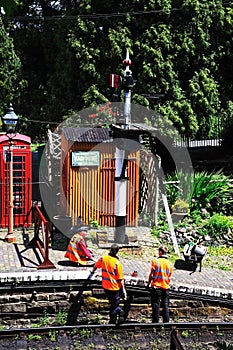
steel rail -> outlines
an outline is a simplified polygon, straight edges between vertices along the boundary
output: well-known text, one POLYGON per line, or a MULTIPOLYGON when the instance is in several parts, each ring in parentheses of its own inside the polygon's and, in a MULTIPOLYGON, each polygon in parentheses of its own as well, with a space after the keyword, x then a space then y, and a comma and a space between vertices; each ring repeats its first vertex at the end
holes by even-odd
POLYGON ((83 329, 83 328, 103 331, 106 330, 112 330, 121 331, 125 330, 130 331, 136 331, 134 332, 143 331, 157 329, 163 329, 168 331, 177 330, 188 330, 211 331, 233 331, 233 322, 194 322, 186 323, 188 322, 180 323, 141 323, 134 322, 130 323, 124 323, 119 325, 111 324, 81 324, 66 326, 53 326, 33 328, 20 328, 0 329, 0 339, 10 337, 14 337, 18 335, 37 334, 48 334, 51 332, 74 332, 74 329, 79 330, 83 329))
MULTIPOLYGON (((79 280, 51 281, 44 281, 16 282, 2 283, 0 286, 0 294, 3 293, 22 292, 26 293, 32 291, 41 291, 62 290, 68 293, 72 288, 72 291, 78 291, 82 287, 85 280, 81 279, 79 280)), ((171 289, 170 292, 170 299, 177 299, 205 301, 212 304, 216 305, 218 304, 229 308, 233 308, 233 299, 213 296, 204 294, 198 294, 180 291, 176 291, 171 289)), ((138 285, 138 286, 126 284, 127 293, 136 296, 133 298, 139 302, 137 303, 148 303, 148 298, 150 298, 150 292, 143 286, 138 285)), ((87 291, 102 290, 101 281, 95 281, 91 280, 90 285, 83 289, 87 291)), ((98 294, 94 295, 97 296, 98 294)))

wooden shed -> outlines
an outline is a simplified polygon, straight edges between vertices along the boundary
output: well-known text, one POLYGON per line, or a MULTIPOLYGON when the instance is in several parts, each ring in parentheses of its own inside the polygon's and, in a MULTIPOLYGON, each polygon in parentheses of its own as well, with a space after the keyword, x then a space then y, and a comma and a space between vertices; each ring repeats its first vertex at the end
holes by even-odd
MULTIPOLYGON (((67 127, 62 129, 61 140, 61 197, 60 204, 62 209, 67 215, 71 216, 75 225, 77 217, 81 219, 88 225, 92 220, 97 222, 102 226, 115 226, 115 218, 116 188, 114 179, 115 175, 115 148, 110 130, 106 128, 71 128, 67 127)), ((126 226, 137 226, 138 214, 139 190, 139 158, 140 156, 138 151, 133 151, 128 155, 127 170, 128 179, 127 184, 127 191, 126 226)))

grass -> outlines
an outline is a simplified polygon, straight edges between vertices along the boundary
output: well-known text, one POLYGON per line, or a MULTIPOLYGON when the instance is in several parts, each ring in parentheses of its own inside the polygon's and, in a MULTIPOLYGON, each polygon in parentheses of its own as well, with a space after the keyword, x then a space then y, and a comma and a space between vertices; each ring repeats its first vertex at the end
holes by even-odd
MULTIPOLYGON (((206 268, 211 268, 218 269, 224 271, 233 271, 233 258, 232 260, 233 252, 233 246, 229 247, 223 245, 218 247, 214 246, 208 247, 207 253, 203 260, 202 266, 206 268)), ((120 259, 132 259, 132 256, 136 260, 144 261, 150 263, 152 258, 157 256, 157 251, 159 244, 160 244, 155 237, 155 247, 143 247, 140 255, 134 255, 130 252, 121 252, 120 250, 119 255, 120 259)), ((169 254, 169 260, 174 264, 179 257, 174 253, 174 249, 172 243, 168 244, 170 253, 169 254)), ((181 257, 182 259, 182 247, 180 247, 181 257)))
POLYGON ((233 246, 229 247, 221 246, 217 246, 219 247, 209 247, 208 250, 207 255, 204 259, 203 262, 203 266, 205 267, 219 269, 219 270, 232 271, 233 269, 233 258, 232 260, 233 252, 233 246))

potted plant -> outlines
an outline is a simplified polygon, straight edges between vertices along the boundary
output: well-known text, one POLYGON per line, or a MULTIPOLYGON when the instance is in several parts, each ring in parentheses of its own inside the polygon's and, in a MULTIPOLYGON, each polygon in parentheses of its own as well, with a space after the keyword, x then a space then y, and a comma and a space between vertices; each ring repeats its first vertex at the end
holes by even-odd
POLYGON ((173 221, 177 222, 182 220, 184 217, 188 215, 189 205, 186 201, 180 198, 178 198, 172 206, 171 208, 172 210, 172 215, 173 221))

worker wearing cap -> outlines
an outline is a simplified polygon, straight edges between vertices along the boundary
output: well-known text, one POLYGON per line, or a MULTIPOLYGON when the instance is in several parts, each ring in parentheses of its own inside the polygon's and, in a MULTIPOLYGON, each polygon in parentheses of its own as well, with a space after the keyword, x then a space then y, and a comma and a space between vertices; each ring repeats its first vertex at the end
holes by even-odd
POLYGON ((91 260, 95 261, 94 257, 90 251, 87 247, 85 241, 85 239, 87 235, 87 229, 84 228, 80 228, 76 230, 76 231, 72 238, 71 238, 66 251, 65 256, 67 258, 73 263, 77 265, 86 265, 87 261, 87 260, 91 260))
POLYGON ((109 254, 99 258, 95 264, 92 271, 94 273, 97 268, 102 268, 102 286, 109 301, 110 307, 109 316, 110 314, 110 319, 109 323, 117 323, 115 322, 122 323, 124 320, 124 312, 120 306, 120 299, 122 292, 126 300, 127 297, 124 285, 124 280, 123 269, 122 265, 117 256, 119 250, 119 246, 117 244, 113 244, 110 249, 109 254))
POLYGON ((147 287, 151 287, 151 295, 152 317, 152 323, 159 323, 160 309, 160 304, 163 309, 163 322, 168 324, 169 320, 169 288, 171 277, 173 272, 173 268, 172 264, 168 259, 167 255, 168 251, 168 248, 164 246, 160 246, 158 250, 159 255, 158 258, 152 261, 151 269, 148 280, 147 287))

